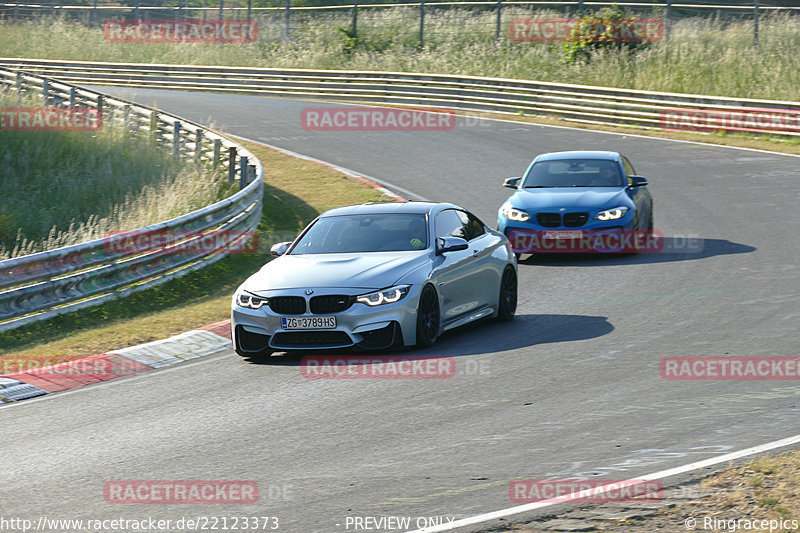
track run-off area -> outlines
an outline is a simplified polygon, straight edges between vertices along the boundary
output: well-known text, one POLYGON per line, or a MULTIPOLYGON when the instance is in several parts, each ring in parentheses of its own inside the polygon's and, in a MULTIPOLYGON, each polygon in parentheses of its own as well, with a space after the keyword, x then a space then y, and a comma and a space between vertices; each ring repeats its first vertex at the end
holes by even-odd
MULTIPOLYGON (((229 350, 169 368, 1 407, 0 514, 27 518, 99 519, 151 517, 174 520, 191 517, 279 517, 279 531, 295 533, 354 531, 352 517, 410 517, 413 530, 417 517, 460 519, 513 507, 508 484, 515 479, 578 478, 621 480, 671 469, 796 435, 800 420, 800 384, 795 380, 664 380, 660 374, 660 359, 675 356, 798 356, 800 321, 800 158, 775 153, 577 129, 460 117, 455 128, 446 131, 330 132, 304 130, 301 123, 302 109, 321 106, 320 102, 268 98, 104 87, 100 89, 246 138, 312 157, 376 180, 405 197, 457 203, 495 227, 498 208, 511 192, 501 186, 503 178, 521 175, 533 157, 542 152, 584 149, 622 151, 648 181, 654 198, 655 228, 665 235, 664 251, 634 255, 559 255, 526 259, 519 264, 519 304, 516 319, 507 323, 484 321, 444 335, 433 348, 406 353, 455 358, 456 374, 448 379, 367 379, 319 380, 303 378, 297 357, 276 357, 268 365, 245 361, 229 350), (107 503, 103 486, 118 480, 241 480, 258 484, 259 500, 247 504, 131 505, 107 503)), ((532 518, 536 509, 499 520, 469 525, 459 531, 479 531, 532 518)), ((666 478, 665 486, 694 474, 666 478)))

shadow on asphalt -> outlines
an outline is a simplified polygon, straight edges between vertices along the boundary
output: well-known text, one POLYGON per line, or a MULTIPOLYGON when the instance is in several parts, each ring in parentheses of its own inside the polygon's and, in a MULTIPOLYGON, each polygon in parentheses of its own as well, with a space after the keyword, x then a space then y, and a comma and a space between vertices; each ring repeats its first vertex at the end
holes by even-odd
POLYGON ((433 347, 422 349, 413 348, 402 350, 379 352, 355 351, 351 349, 278 352, 269 357, 245 359, 248 363, 260 365, 300 366, 303 357, 308 356, 363 357, 368 356, 372 359, 389 358, 454 357, 507 351, 545 344, 575 341, 595 338, 611 333, 615 329, 604 316, 545 314, 518 315, 511 321, 483 320, 454 329, 443 334, 433 347))
POLYGON ((732 242, 727 240, 695 238, 689 239, 670 237, 663 237, 664 246, 660 252, 641 252, 637 254, 613 253, 542 253, 530 255, 522 255, 519 265, 558 266, 576 266, 589 267, 596 266, 648 264, 694 260, 723 255, 750 253, 757 249, 752 246, 732 242))

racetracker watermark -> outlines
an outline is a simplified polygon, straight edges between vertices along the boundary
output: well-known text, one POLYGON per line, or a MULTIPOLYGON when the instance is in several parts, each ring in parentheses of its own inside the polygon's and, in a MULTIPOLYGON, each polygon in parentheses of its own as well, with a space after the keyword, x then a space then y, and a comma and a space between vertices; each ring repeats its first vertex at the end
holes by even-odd
POLYGON ((303 109, 301 113, 301 125, 305 130, 316 131, 445 131, 452 130, 456 124, 456 116, 453 110, 444 108, 418 109, 371 107, 316 107, 303 109))
POLYGON ((559 18, 528 18, 511 20, 509 24, 509 37, 512 41, 521 42, 550 42, 565 41, 572 38, 584 40, 594 38, 607 42, 632 42, 636 43, 661 41, 664 36, 664 26, 661 19, 649 18, 612 19, 600 21, 596 24, 587 23, 581 24, 581 19, 559 18), (577 25, 579 34, 573 33, 577 25))
POLYGON ((110 504, 246 504, 258 502, 259 496, 258 484, 254 481, 187 480, 127 480, 123 481, 110 481, 105 484, 103 489, 105 501, 110 504))
POLYGON ((664 131, 699 132, 730 131, 755 132, 800 132, 800 109, 741 108, 721 109, 705 109, 667 108, 660 113, 660 126, 664 131))
POLYGON ((258 234, 254 231, 240 231, 214 230, 203 233, 184 231, 161 230, 143 231, 134 230, 126 232, 108 232, 104 237, 104 249, 113 254, 126 255, 158 251, 168 254, 208 254, 216 252, 222 252, 230 254, 252 254, 258 252, 258 234))
POLYGON ((188 19, 180 21, 168 20, 111 20, 104 23, 103 30, 105 40, 114 43, 251 43, 258 41, 258 23, 254 21, 233 19, 227 20, 199 20, 188 19))
POLYGON ((660 360, 660 374, 663 379, 671 380, 800 380, 800 357, 774 356, 713 356, 711 357, 665 357, 660 360))
POLYGON ((452 378, 456 373, 456 366, 454 357, 434 357, 430 356, 410 357, 399 357, 389 356, 385 357, 351 356, 344 357, 326 356, 306 356, 301 359, 301 375, 308 379, 445 379, 452 378))
POLYGON ((24 108, 0 108, 0 131, 95 131, 102 128, 102 113, 98 108, 78 107, 67 108, 53 107, 26 107, 24 108))
POLYGON ((507 236, 514 252, 522 254, 535 253, 662 253, 673 252, 700 253, 704 247, 704 240, 695 235, 664 237, 660 231, 650 230, 623 230, 619 229, 601 230, 570 230, 566 229, 552 230, 512 229, 507 232, 507 236))
POLYGON ((7 356, 0 358, 0 375, 23 373, 45 377, 50 376, 56 376, 76 378, 95 378, 99 380, 106 380, 111 378, 140 372, 150 368, 145 365, 114 354, 104 354, 71 360, 62 357, 48 356, 7 356))
POLYGON ((626 480, 580 479, 554 480, 520 479, 512 481, 509 485, 508 491, 510 500, 516 503, 526 503, 537 502, 546 500, 556 502, 576 501, 597 503, 614 502, 652 502, 664 500, 663 484, 657 480, 630 479, 626 480))

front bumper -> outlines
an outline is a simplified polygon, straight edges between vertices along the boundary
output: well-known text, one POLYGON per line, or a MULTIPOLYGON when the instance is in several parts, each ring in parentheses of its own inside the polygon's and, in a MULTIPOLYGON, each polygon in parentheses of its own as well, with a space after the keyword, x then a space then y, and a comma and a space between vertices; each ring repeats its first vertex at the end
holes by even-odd
MULTIPOLYGON (((318 350, 354 347, 370 350, 386 349, 396 344, 410 345, 416 343, 416 311, 420 291, 413 286, 401 301, 372 307, 357 301, 344 311, 332 313, 311 313, 307 305, 304 314, 286 314, 276 313, 267 304, 258 309, 246 308, 233 304, 231 317, 234 347, 241 353, 257 353, 267 350, 277 351, 296 350, 318 350), (303 330, 286 329, 282 327, 281 317, 299 318, 336 316, 336 327, 329 329, 303 330)), ((315 290, 314 296, 341 294, 353 295, 362 294, 368 290, 338 289, 315 290)), ((266 297, 289 296, 308 298, 302 289, 277 291, 262 294, 266 297)))

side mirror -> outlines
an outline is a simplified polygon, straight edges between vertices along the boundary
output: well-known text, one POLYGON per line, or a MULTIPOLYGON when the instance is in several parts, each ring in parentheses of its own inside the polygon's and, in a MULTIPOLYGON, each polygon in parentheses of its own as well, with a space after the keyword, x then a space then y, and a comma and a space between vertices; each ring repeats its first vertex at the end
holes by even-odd
POLYGON ((449 252, 464 250, 469 249, 469 244, 465 239, 458 237, 442 237, 438 239, 437 254, 443 254, 449 252))
POLYGON ((506 178, 503 183, 504 188, 505 187, 512 188, 516 189, 521 179, 521 177, 513 177, 509 178, 506 178))
POLYGON ((645 186, 648 184, 647 179, 641 176, 629 176, 630 182, 629 186, 632 187, 640 187, 645 186))
POLYGON ((270 252, 272 256, 278 257, 284 255, 288 249, 292 242, 282 242, 276 244, 271 247, 270 252))

